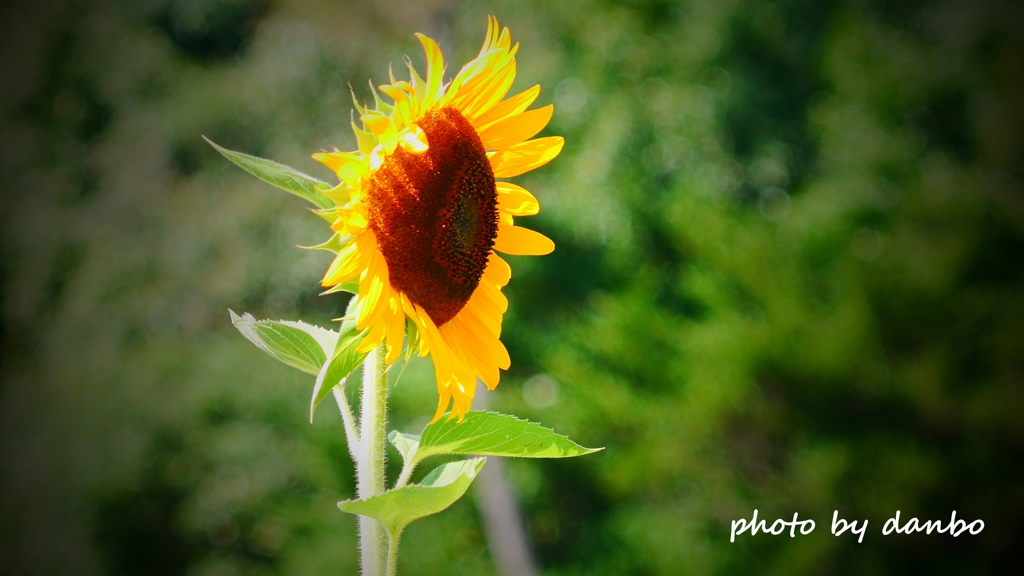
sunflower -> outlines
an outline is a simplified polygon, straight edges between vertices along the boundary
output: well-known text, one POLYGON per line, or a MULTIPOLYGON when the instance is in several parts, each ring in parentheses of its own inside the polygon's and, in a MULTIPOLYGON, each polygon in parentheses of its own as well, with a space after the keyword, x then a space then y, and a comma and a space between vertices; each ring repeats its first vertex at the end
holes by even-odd
POLYGON ((426 55, 427 74, 424 80, 407 59, 410 81, 395 81, 378 87, 393 103, 386 103, 372 87, 375 103, 373 109, 355 102, 362 128, 351 122, 359 145, 358 151, 318 153, 312 157, 335 171, 342 183, 328 194, 339 204, 327 214, 340 246, 321 283, 329 292, 344 285, 358 294, 354 312, 356 328, 367 332, 358 350, 365 353, 384 342, 388 364, 400 358, 408 326, 411 350, 433 359, 439 396, 434 422, 449 409, 461 419, 471 406, 477 376, 492 390, 499 384, 500 370, 509 368, 510 358, 499 338, 507 301, 500 290, 510 281, 511 268, 497 253, 516 255, 546 255, 554 249, 553 241, 537 232, 514 225, 514 217, 534 215, 540 210, 536 198, 522 187, 495 179, 514 177, 544 165, 558 155, 565 141, 560 136, 531 139, 549 123, 554 106, 527 110, 540 93, 539 85, 505 99, 516 75, 517 44, 512 45, 509 30, 489 16, 486 36, 478 56, 465 65, 449 83, 443 84, 444 60, 435 40, 417 33, 426 55))

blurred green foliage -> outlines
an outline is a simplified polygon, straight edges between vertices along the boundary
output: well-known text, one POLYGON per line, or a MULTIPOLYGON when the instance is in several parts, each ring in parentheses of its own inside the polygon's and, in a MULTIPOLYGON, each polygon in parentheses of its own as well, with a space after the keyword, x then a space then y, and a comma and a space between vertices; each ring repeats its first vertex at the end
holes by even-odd
MULTIPOLYGON (((0 321, 0 572, 15 574, 355 574, 355 522, 334 504, 353 495, 352 471, 338 415, 321 406, 313 426, 306 419, 311 380, 254 351, 229 325, 227 307, 263 318, 299 318, 324 325, 343 311, 343 295, 317 296, 328 255, 294 249, 326 240, 327 228, 296 199, 257 182, 218 156, 200 137, 317 173, 310 152, 351 148, 349 82, 362 98, 405 53, 423 67, 416 30, 439 39, 452 72, 476 52, 491 13, 522 42, 516 90, 542 83, 541 104, 557 105, 549 133, 567 137, 561 158, 520 181, 541 199, 542 214, 526 223, 553 237, 559 248, 548 258, 515 258, 503 338, 514 360, 491 406, 540 421, 603 453, 571 461, 507 463, 544 574, 1005 574, 1021 570, 1024 533, 1024 245, 1024 13, 1012 2, 773 1, 363 2, 252 0, 44 1, 0 7, 2 97, 0 321), (881 536, 882 523, 897 511, 924 519, 982 518, 987 527, 980 536, 881 536), (811 536, 729 538, 729 521, 749 517, 755 507, 763 518, 812 517, 819 525, 811 536), (846 519, 870 519, 863 544, 828 534, 833 509, 846 519)), ((403 539, 403 574, 494 573, 471 498, 418 524, 403 539)), ((392 426, 412 432, 428 420, 436 399, 429 362, 416 362, 394 388, 392 426)))

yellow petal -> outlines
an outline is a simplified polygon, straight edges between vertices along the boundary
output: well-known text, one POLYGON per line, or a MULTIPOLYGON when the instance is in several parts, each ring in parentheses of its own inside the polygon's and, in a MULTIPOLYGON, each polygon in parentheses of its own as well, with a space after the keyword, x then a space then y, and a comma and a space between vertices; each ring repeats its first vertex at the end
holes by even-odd
POLYGON ((458 377, 462 384, 475 381, 475 377, 479 376, 485 381, 497 383, 498 371, 495 360, 488 358, 487 350, 465 327, 456 317, 440 328, 441 334, 452 349, 453 355, 461 359, 465 372, 458 377))
POLYGON ((517 216, 525 216, 534 215, 539 212, 539 203, 535 197, 528 191, 517 185, 505 182, 498 182, 496 185, 498 196, 498 205, 499 209, 512 215, 517 216))
POLYGON ((489 257, 487 266, 483 274, 489 279, 493 280, 498 287, 507 285, 511 277, 511 269, 507 262, 503 260, 500 256, 492 252, 489 257))
POLYGON ((438 406, 434 416, 429 424, 437 422, 446 411, 451 400, 451 390, 446 386, 442 386, 439 382, 438 386, 439 396, 438 406))
POLYGON ((364 258, 362 253, 358 250, 356 242, 352 242, 341 250, 325 274, 321 282, 322 287, 331 287, 350 279, 362 271, 364 258))
POLYGON ((497 358, 494 354, 493 342, 498 340, 483 326, 475 321, 468 315, 459 314, 448 323, 458 330, 462 344, 479 362, 476 366, 478 374, 482 375, 482 371, 493 371, 495 376, 497 375, 497 358))
POLYGON ((383 341, 385 336, 385 326, 382 324, 375 324, 370 330, 365 338, 356 349, 357 352, 362 353, 369 353, 383 341))
POLYGON ((498 367, 502 369, 507 370, 510 366, 510 357, 504 345, 500 340, 497 340, 493 343, 494 347, 493 352, 498 359, 498 367))
POLYGON ((386 306, 387 293, 386 286, 388 282, 386 266, 383 262, 383 256, 378 252, 371 256, 370 263, 360 283, 359 292, 360 296, 359 309, 356 327, 361 330, 367 327, 383 313, 382 305, 386 306))
POLYGON ((456 370, 454 371, 451 385, 453 397, 457 404, 461 399, 471 401, 476 388, 476 375, 474 371, 467 362, 460 361, 456 364, 456 370))
POLYGON ((357 154, 342 152, 336 150, 331 153, 317 153, 312 155, 313 159, 323 164, 336 173, 348 164, 353 162, 362 164, 362 160, 357 154))
POLYGON ((496 17, 489 15, 488 18, 488 27, 482 47, 479 53, 479 57, 491 50, 493 46, 497 43, 499 29, 496 17))
POLYGON ((422 109, 430 108, 438 98, 440 91, 444 69, 443 55, 437 43, 431 38, 419 33, 416 34, 423 45, 427 62, 427 70, 426 91, 422 105, 422 109))
POLYGON ((495 285, 481 282, 476 291, 480 292, 481 298, 486 299, 487 305, 503 314, 508 309, 508 303, 507 299, 495 285))
MULTIPOLYGON (((417 311, 410 301, 405 293, 399 292, 400 303, 403 311, 414 323, 419 331, 423 332, 422 324, 417 311)), ((425 357, 429 352, 428 341, 421 333, 419 341, 418 357, 425 357)))
POLYGON ((436 377, 439 385, 450 380, 453 368, 453 359, 449 350, 433 322, 422 308, 416 305, 415 310, 417 314, 418 324, 421 330, 421 337, 425 338, 434 364, 436 377))
POLYGON ((466 118, 471 120, 486 111, 505 96, 515 80, 516 72, 516 64, 514 58, 498 71, 489 75, 482 76, 480 82, 468 86, 465 91, 466 95, 460 103, 453 103, 463 114, 466 118))
POLYGON ((501 329, 501 324, 503 313, 499 307, 497 302, 492 301, 484 294, 482 289, 478 286, 464 310, 468 309, 470 314, 474 315, 482 323, 497 337, 500 337, 501 329))
POLYGON ((510 50, 505 47, 497 47, 475 59, 462 68, 450 85, 443 105, 450 105, 460 110, 464 116, 471 120, 501 100, 511 86, 516 74, 515 55, 518 50, 518 43, 510 50))
MULTIPOLYGON (((498 347, 502 347, 498 338, 472 314, 465 314, 465 307, 453 321, 458 321, 464 330, 464 335, 471 338, 475 341, 475 345, 481 348, 481 357, 486 358, 490 366, 498 367, 500 363, 502 354, 498 351, 498 347)), ((504 368, 508 368, 507 364, 504 368)))
POLYGON ((473 126, 479 130, 485 129, 491 124, 512 115, 518 114, 526 110, 536 99, 540 92, 540 84, 535 86, 503 101, 484 112, 472 121, 473 126))
POLYGON ((387 315, 386 326, 386 334, 388 349, 386 363, 394 363, 401 355, 405 331, 405 314, 400 308, 397 297, 392 296, 388 304, 391 309, 387 315))
POLYGON ((393 129, 394 125, 390 117, 389 117, 375 113, 373 114, 361 116, 362 121, 371 132, 373 134, 378 138, 389 129, 393 129))
POLYGON ((517 226, 507 226, 499 223, 498 235, 493 249, 511 255, 545 255, 551 253, 555 247, 553 241, 538 232, 517 226))
POLYGON ((537 168, 549 162, 559 154, 564 144, 564 138, 555 136, 537 139, 521 143, 498 153, 490 158, 495 177, 502 178, 511 178, 537 168))
POLYGON ((459 315, 465 315, 471 317, 470 321, 478 324, 483 327, 496 338, 500 338, 502 315, 496 308, 491 308, 487 302, 478 297, 474 290, 474 294, 459 313, 459 315))
POLYGON ((533 137, 547 125, 551 118, 553 111, 553 104, 544 107, 508 117, 495 123, 480 133, 481 140, 485 148, 489 150, 501 150, 523 142, 533 137))

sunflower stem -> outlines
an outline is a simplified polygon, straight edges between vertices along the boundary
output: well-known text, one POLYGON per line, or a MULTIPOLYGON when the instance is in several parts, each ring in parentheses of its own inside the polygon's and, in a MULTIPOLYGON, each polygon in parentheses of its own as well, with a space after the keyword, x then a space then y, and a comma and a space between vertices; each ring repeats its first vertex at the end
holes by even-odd
MULTIPOLYGON (((361 461, 356 461, 357 475, 357 495, 361 500, 380 495, 385 491, 386 437, 386 415, 387 385, 384 344, 370 351, 364 362, 363 385, 361 403, 360 425, 361 461)), ((384 575, 387 549, 385 528, 380 522, 360 515, 359 525, 362 576, 380 576, 384 575)))

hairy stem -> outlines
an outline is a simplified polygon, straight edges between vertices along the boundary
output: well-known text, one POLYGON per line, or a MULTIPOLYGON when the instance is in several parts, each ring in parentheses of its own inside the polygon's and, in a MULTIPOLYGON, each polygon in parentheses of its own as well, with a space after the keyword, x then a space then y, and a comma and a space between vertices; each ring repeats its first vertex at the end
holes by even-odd
MULTIPOLYGON (((386 419, 387 386, 384 345, 382 344, 368 354, 364 363, 363 383, 360 420, 361 428, 359 436, 362 460, 357 463, 357 495, 361 500, 380 495, 385 491, 386 419)), ((359 528, 362 576, 380 576, 384 574, 387 535, 384 526, 371 518, 359 516, 359 528)))

